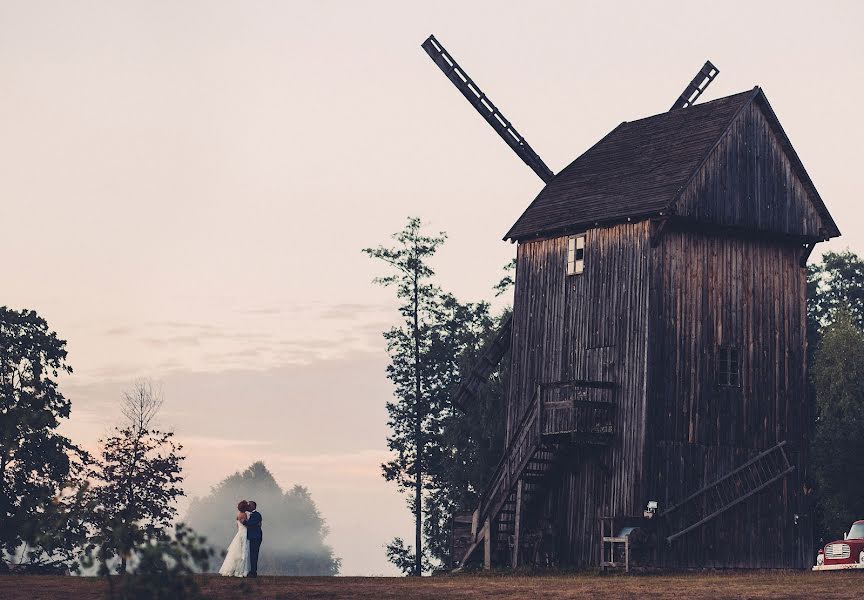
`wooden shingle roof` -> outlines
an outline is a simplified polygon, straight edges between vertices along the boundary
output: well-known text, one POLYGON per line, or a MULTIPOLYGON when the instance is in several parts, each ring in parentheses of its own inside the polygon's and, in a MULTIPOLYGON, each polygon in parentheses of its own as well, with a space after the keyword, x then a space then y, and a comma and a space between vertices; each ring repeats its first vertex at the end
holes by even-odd
POLYGON ((656 216, 667 211, 742 109, 757 98, 764 102, 771 119, 787 144, 797 171, 812 191, 819 210, 831 227, 836 228, 776 119, 759 87, 749 91, 630 122, 623 122, 559 173, 547 184, 506 235, 504 239, 516 240, 561 234, 601 223, 656 216))

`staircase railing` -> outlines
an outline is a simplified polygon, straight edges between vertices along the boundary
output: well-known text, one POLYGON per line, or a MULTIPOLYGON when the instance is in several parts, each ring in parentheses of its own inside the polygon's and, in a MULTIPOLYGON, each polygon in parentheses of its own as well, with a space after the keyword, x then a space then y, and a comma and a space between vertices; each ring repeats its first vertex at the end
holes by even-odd
POLYGON ((548 455, 562 442, 561 435, 566 437, 565 443, 607 444, 612 437, 614 421, 614 405, 611 401, 614 383, 578 380, 537 385, 529 403, 516 427, 504 453, 482 495, 473 519, 473 542, 463 557, 462 563, 468 561, 483 539, 487 539, 506 505, 511 498, 519 480, 526 477, 543 478, 554 461, 548 455))
POLYGON ((579 434, 607 436, 612 434, 614 421, 614 404, 611 400, 614 384, 610 382, 587 381, 579 380, 559 383, 537 385, 530 401, 481 499, 478 514, 478 523, 483 524, 487 518, 495 516, 499 510, 534 453, 541 444, 543 437, 564 434, 579 434))
POLYGON ((577 380, 543 385, 540 392, 542 406, 542 424, 541 435, 551 436, 564 434, 594 436, 607 436, 613 434, 615 405, 612 401, 614 384, 610 382, 577 380))
POLYGON ((501 460, 497 466, 495 472, 482 497, 478 511, 478 523, 482 526, 486 519, 495 515, 504 503, 512 488, 534 451, 540 443, 540 434, 541 416, 538 385, 529 404, 501 460))

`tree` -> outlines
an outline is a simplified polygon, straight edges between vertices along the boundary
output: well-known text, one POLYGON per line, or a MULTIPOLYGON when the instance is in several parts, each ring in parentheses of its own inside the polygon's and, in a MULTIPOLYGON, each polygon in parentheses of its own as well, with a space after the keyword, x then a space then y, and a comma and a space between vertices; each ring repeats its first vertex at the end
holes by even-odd
POLYGON ((864 513, 864 332, 858 322, 859 315, 849 309, 841 308, 832 315, 830 324, 825 328, 820 345, 816 353, 813 371, 818 413, 812 449, 813 468, 820 490, 821 517, 823 532, 831 536, 847 529, 852 522, 864 513))
POLYGON ((822 329, 831 323, 833 316, 842 309, 848 310, 859 327, 864 327, 864 261, 853 252, 847 250, 840 252, 829 251, 823 254, 819 263, 808 265, 807 274, 807 306, 808 364, 813 365, 815 351, 819 344, 822 329))
POLYGON ((17 311, 0 306, 0 519, 0 560, 13 555, 31 564, 75 567, 72 557, 83 536, 83 528, 74 511, 79 496, 75 491, 81 484, 79 476, 87 455, 56 431, 62 421, 70 416, 71 402, 58 390, 57 379, 60 373, 72 374, 72 368, 67 362, 66 342, 50 331, 46 321, 32 310, 17 311), (58 524, 64 524, 64 530, 55 529, 58 524))
POLYGON ((808 266, 808 320, 812 327, 818 328, 829 324, 834 316, 845 308, 859 327, 864 327, 864 261, 856 253, 846 250, 841 252, 827 252, 822 255, 821 262, 808 266))
POLYGON ((447 402, 442 401, 441 428, 435 438, 435 448, 429 468, 431 481, 427 502, 427 518, 423 526, 430 556, 442 564, 450 563, 449 548, 450 521, 454 513, 474 507, 500 459, 504 443, 506 382, 509 371, 508 355, 503 358, 498 367, 480 387, 464 410, 455 409, 449 401, 462 379, 462 375, 473 369, 481 351, 497 334, 501 323, 510 314, 507 310, 498 318, 492 317, 488 303, 462 304, 449 313, 446 327, 450 330, 448 348, 436 356, 447 379, 447 402))
POLYGON ((177 512, 174 502, 184 494, 182 488, 182 446, 173 441, 174 434, 152 428, 153 421, 162 405, 162 396, 149 382, 139 381, 130 391, 124 392, 121 403, 124 424, 114 429, 114 434, 101 441, 100 455, 89 470, 89 476, 96 484, 91 491, 94 508, 92 518, 97 533, 90 542, 103 549, 104 562, 119 555, 121 573, 126 572, 129 558, 134 554, 135 548, 160 537, 170 526, 177 512))
POLYGON ((511 288, 515 286, 515 273, 517 265, 517 258, 514 258, 503 266, 504 274, 501 280, 492 287, 495 292, 495 296, 501 296, 511 288))
MULTIPOLYGON (((156 600, 197 600, 205 597, 202 593, 194 577, 194 573, 207 569, 213 553, 206 545, 206 540, 180 522, 170 536, 165 532, 156 533, 154 539, 146 541, 136 548, 137 563, 131 576, 123 578, 121 588, 117 597, 123 600, 134 600, 145 598, 156 600)), ((115 598, 114 589, 109 575, 109 596, 111 600, 115 598)))
POLYGON ((810 464, 818 489, 818 519, 822 535, 832 537, 849 525, 851 507, 856 505, 853 497, 858 493, 855 479, 843 476, 843 469, 854 469, 855 457, 850 457, 847 450, 860 438, 860 430, 864 425, 854 406, 860 390, 854 374, 858 368, 857 336, 864 326, 864 261, 854 252, 846 250, 841 252, 826 252, 819 263, 809 266, 807 279, 808 355, 811 377, 811 392, 816 399, 814 416, 815 429, 811 447, 810 464), (843 439, 836 452, 833 444, 839 439, 843 439))
MULTIPOLYGON (((430 557, 442 565, 450 564, 450 524, 455 513, 474 508, 501 458, 505 442, 506 410, 506 392, 509 381, 509 352, 502 357, 497 367, 475 391, 471 402, 460 410, 454 410, 451 404, 442 402, 441 431, 435 439, 438 460, 429 467, 433 482, 426 500, 427 518, 423 526, 430 557)), ((449 395, 455 393, 463 377, 473 369, 486 345, 492 342, 511 312, 508 307, 497 317, 492 317, 489 304, 482 302, 474 304, 456 305, 456 309, 447 313, 446 329, 450 331, 448 348, 434 357, 442 363, 441 369, 449 382, 445 392, 449 395)), ((516 258, 503 266, 504 276, 493 288, 496 296, 501 296, 515 285, 516 258)), ((392 548, 394 560, 399 558, 398 548, 392 548)))
MULTIPOLYGON (((413 550, 399 537, 387 545, 387 558, 404 572, 418 574, 447 562, 449 558, 449 523, 454 512, 474 504, 500 457, 504 432, 503 389, 507 360, 483 387, 465 416, 452 405, 451 397, 458 386, 462 372, 472 368, 482 346, 497 333, 500 320, 492 317, 488 303, 462 303, 433 283, 434 273, 428 263, 445 239, 445 233, 431 238, 422 233, 419 219, 411 218, 403 230, 392 237, 398 242, 394 248, 364 249, 370 256, 384 260, 395 272, 376 282, 396 287, 403 324, 384 333, 391 361, 386 374, 396 386, 395 395, 398 401, 387 404, 391 432, 387 444, 397 457, 382 466, 385 479, 397 482, 403 490, 412 492, 408 504, 415 517, 415 545, 413 550)), ((499 295, 507 291, 514 281, 509 274, 516 266, 512 260, 505 268, 505 277, 494 288, 499 295)))
POLYGON ((186 517, 187 522, 211 541, 213 546, 225 549, 237 530, 233 518, 236 504, 242 499, 255 500, 265 519, 267 551, 260 556, 259 572, 268 575, 337 575, 342 561, 334 556, 332 548, 324 542, 329 531, 308 490, 298 484, 285 494, 264 464, 258 461, 244 471, 233 474, 212 488, 209 496, 193 499, 186 517))
POLYGON ((194 577, 195 573, 207 570, 214 552, 206 544, 206 540, 182 523, 178 523, 172 532, 164 531, 153 532, 153 536, 138 541, 132 550, 137 560, 129 568, 129 572, 123 572, 119 578, 119 585, 107 567, 112 550, 105 544, 89 546, 85 552, 85 563, 88 568, 99 565, 96 572, 106 580, 109 600, 136 600, 140 599, 167 600, 198 600, 204 597, 194 577))
POLYGON ((394 384, 397 401, 387 403, 391 433, 387 440, 389 449, 396 454, 396 458, 381 466, 385 480, 396 481, 402 490, 414 492, 407 502, 415 520, 415 540, 413 574, 419 576, 423 570, 423 552, 422 548, 424 461, 430 448, 430 436, 438 429, 435 390, 435 374, 430 354, 432 350, 432 333, 442 322, 442 290, 432 282, 435 273, 428 263, 447 237, 443 232, 435 236, 424 236, 419 218, 409 218, 403 230, 393 235, 396 244, 392 247, 367 248, 362 252, 385 263, 391 268, 391 274, 375 279, 376 284, 396 287, 396 296, 401 302, 399 311, 404 323, 384 333, 391 362, 387 369, 387 376, 394 384))

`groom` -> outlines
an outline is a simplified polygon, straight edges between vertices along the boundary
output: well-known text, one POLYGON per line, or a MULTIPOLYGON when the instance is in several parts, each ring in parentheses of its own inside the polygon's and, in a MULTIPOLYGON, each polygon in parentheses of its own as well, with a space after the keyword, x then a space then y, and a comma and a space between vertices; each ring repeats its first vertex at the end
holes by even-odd
POLYGON ((262 515, 257 510, 257 504, 253 501, 248 502, 250 511, 247 519, 244 523, 247 529, 247 539, 249 543, 251 568, 248 577, 257 578, 257 570, 260 547, 263 537, 261 526, 262 522, 262 515))

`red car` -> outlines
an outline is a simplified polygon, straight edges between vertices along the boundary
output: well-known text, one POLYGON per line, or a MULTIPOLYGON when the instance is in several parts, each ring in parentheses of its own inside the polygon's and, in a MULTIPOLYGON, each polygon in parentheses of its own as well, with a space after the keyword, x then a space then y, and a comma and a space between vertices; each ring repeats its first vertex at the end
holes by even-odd
POLYGON ((819 551, 813 570, 864 569, 864 520, 854 522, 848 534, 844 535, 844 540, 831 542, 819 551))

